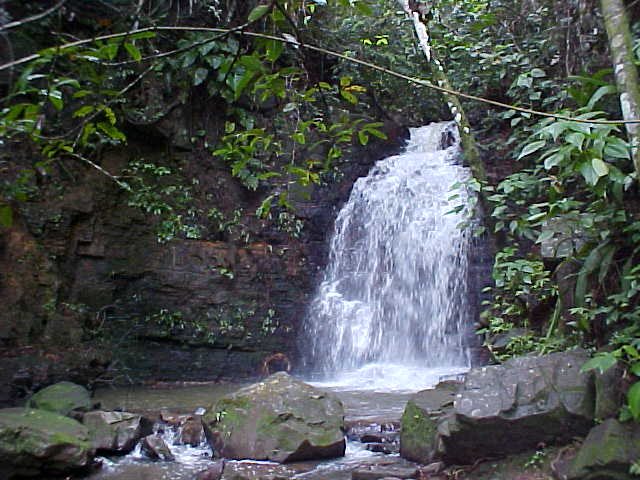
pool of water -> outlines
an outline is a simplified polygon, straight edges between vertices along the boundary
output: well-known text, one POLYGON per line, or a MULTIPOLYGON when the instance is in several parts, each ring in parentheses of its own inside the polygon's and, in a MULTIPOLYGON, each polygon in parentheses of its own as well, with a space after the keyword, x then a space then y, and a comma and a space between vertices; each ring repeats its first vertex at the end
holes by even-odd
MULTIPOLYGON (((380 380, 368 383, 369 389, 364 388, 367 384, 363 377, 376 374, 376 366, 363 372, 353 373, 335 381, 311 381, 316 387, 333 392, 344 402, 346 423, 367 422, 382 424, 398 423, 407 401, 415 391, 433 386, 440 380, 457 376, 461 371, 445 370, 432 371, 427 375, 421 373, 422 382, 416 380, 416 372, 410 373, 412 384, 399 378, 388 390, 380 389, 380 380)), ((154 416, 165 410, 174 413, 186 414, 208 409, 221 397, 246 385, 245 383, 208 383, 193 385, 171 385, 106 388, 95 391, 95 401, 100 402, 103 409, 120 409, 154 416)), ((127 456, 102 459, 103 467, 88 478, 92 480, 193 480, 196 474, 212 464, 212 452, 205 443, 196 448, 173 444, 173 434, 168 430, 164 437, 177 459, 173 462, 155 462, 147 460, 138 449, 127 456)), ((351 478, 351 471, 358 467, 375 463, 402 465, 406 463, 396 455, 387 455, 368 451, 360 442, 348 442, 345 457, 329 461, 300 463, 283 466, 266 462, 228 462, 225 472, 229 469, 240 472, 248 478, 258 478, 263 475, 275 474, 285 477, 310 480, 346 480, 351 478)))

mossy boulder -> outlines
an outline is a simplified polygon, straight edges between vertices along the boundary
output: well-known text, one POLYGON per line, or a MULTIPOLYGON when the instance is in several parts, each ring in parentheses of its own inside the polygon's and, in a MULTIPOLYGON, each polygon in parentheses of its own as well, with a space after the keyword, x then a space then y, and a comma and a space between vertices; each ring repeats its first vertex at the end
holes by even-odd
POLYGON ((284 373, 279 372, 256 384, 244 388, 219 400, 203 418, 205 433, 216 457, 235 459, 269 460, 282 463, 286 462, 343 456, 346 448, 343 432, 344 420, 344 409, 340 400, 332 394, 317 389, 284 373))
POLYGON ((636 477, 629 473, 630 466, 640 458, 640 426, 632 422, 623 424, 614 419, 609 419, 592 429, 589 433, 574 460, 569 471, 568 480, 631 480, 636 477))
POLYGON ((0 478, 11 478, 15 476, 39 476, 44 473, 61 474, 84 469, 90 465, 94 452, 89 441, 87 428, 74 420, 58 414, 42 410, 11 408, 0 410, 0 478))
POLYGON ((453 410, 438 426, 438 455, 448 463, 473 463, 476 459, 513 454, 533 449, 540 444, 562 444, 570 442, 574 437, 586 435, 594 423, 595 403, 595 389, 592 375, 579 371, 589 357, 585 351, 573 351, 540 356, 530 356, 514 358, 501 365, 476 368, 469 372, 461 390, 456 396, 453 410))
POLYGON ((433 458, 436 447, 437 426, 440 419, 444 414, 452 409, 456 391, 460 385, 447 382, 439 385, 434 389, 424 390, 413 395, 408 401, 401 420, 400 447, 400 455, 406 459, 425 464, 429 463, 433 458))
POLYGON ((63 381, 47 387, 34 394, 29 400, 27 404, 29 408, 44 410, 67 416, 73 411, 88 411, 91 407, 90 395, 87 389, 81 386, 71 382, 63 381))
POLYGON ((85 414, 83 418, 83 424, 88 428, 90 438, 93 448, 100 452, 125 454, 133 450, 139 439, 152 433, 152 426, 151 422, 145 420, 141 415, 125 412, 93 411, 85 414))

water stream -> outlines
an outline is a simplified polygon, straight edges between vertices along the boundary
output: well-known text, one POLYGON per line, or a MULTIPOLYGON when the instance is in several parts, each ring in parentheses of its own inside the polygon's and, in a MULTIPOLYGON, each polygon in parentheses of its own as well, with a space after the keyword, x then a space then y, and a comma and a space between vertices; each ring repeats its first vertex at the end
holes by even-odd
MULTIPOLYGON (((397 425, 411 392, 434 386, 441 379, 456 376, 468 369, 470 361, 464 338, 471 323, 471 310, 468 304, 467 270, 470 241, 468 233, 459 227, 461 214, 448 214, 456 205, 466 202, 464 187, 455 191, 459 198, 451 201, 451 185, 465 182, 470 176, 469 170, 461 165, 457 131, 451 123, 437 123, 413 130, 405 152, 378 162, 367 176, 356 181, 350 197, 337 218, 328 266, 305 325, 305 339, 302 350, 308 352, 307 364, 316 370, 313 384, 336 392, 345 405, 347 422, 380 425, 397 425)), ((176 443, 176 431, 167 427, 163 435, 176 457, 175 462, 150 462, 138 450, 126 457, 105 459, 102 470, 91 476, 92 480, 191 479, 211 462, 211 451, 205 443, 195 448, 176 443)), ((96 398, 105 408, 144 412, 158 412, 164 409, 174 412, 191 413, 208 407, 223 395, 243 385, 212 384, 168 389, 152 389, 144 387, 100 391, 96 398)), ((356 466, 391 460, 400 466, 404 461, 397 456, 368 451, 362 443, 349 441, 345 458, 290 466, 293 470, 286 474, 276 471, 284 467, 263 462, 232 462, 237 470, 273 468, 275 473, 291 478, 347 480, 356 466)))
POLYGON ((463 213, 450 213, 456 205, 466 203, 464 187, 451 193, 451 185, 464 183, 470 176, 469 170, 461 165, 457 130, 452 123, 442 122, 411 130, 411 138, 404 153, 379 161, 367 176, 357 181, 348 200, 338 215, 330 249, 329 265, 310 310, 305 328, 307 341, 302 350, 308 352, 307 363, 324 377, 322 385, 343 388, 383 390, 416 390, 434 384, 442 376, 463 371, 470 365, 469 354, 464 344, 465 327, 472 323, 468 300, 467 276, 470 235, 460 227, 463 213), (459 197, 450 199, 455 192, 459 197))

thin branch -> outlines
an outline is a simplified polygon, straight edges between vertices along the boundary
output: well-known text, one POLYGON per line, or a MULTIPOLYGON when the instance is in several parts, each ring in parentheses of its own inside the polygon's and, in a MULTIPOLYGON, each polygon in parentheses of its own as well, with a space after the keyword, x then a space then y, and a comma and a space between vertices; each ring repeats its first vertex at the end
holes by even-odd
POLYGON ((109 172, 104 168, 83 156, 76 153, 69 153, 65 154, 71 157, 86 163, 115 182, 118 186, 128 191, 130 190, 130 186, 126 183, 122 181, 117 177, 109 172))
MULTIPOLYGON (((88 44, 101 40, 108 40, 146 32, 173 31, 200 32, 209 32, 225 34, 234 33, 254 38, 262 38, 312 50, 372 69, 417 85, 455 96, 501 108, 542 117, 593 125, 611 125, 640 124, 640 119, 598 120, 600 119, 586 120, 577 118, 566 115, 539 111, 532 109, 516 106, 442 87, 434 84, 428 80, 403 74, 398 72, 369 62, 327 49, 309 44, 302 45, 298 40, 271 35, 234 29, 227 29, 208 27, 164 26, 157 26, 144 28, 134 31, 105 35, 89 39, 80 40, 59 46, 57 50, 62 51, 79 46, 88 44)), ((38 53, 4 64, 0 65, 0 71, 41 58, 43 54, 38 53)))
POLYGON ((57 10, 62 7, 66 0, 60 0, 57 4, 41 13, 16 21, 8 23, 4 25, 0 26, 0 31, 3 31, 18 27, 41 19, 51 14, 57 10))

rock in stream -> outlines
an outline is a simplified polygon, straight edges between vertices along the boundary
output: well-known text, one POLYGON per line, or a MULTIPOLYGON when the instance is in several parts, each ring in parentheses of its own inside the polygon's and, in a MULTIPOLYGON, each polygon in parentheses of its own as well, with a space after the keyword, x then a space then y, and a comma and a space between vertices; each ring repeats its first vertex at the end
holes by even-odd
POLYGON ((344 426, 344 409, 341 401, 333 394, 319 390, 282 372, 278 372, 261 382, 244 388, 221 399, 203 418, 206 436, 216 456, 232 459, 270 460, 281 463, 343 456, 345 451, 344 426))

